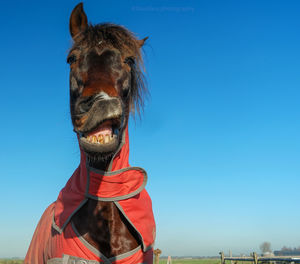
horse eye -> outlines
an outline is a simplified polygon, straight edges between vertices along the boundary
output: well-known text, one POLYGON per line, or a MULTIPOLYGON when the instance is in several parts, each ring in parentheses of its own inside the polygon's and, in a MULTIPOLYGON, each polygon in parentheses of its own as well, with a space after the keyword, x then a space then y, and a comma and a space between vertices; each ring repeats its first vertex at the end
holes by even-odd
POLYGON ((67 63, 71 65, 72 64, 75 62, 76 62, 76 56, 74 55, 72 55, 67 58, 67 63))
POLYGON ((134 57, 127 57, 126 59, 125 57, 124 63, 128 64, 130 66, 134 65, 135 63, 134 57))

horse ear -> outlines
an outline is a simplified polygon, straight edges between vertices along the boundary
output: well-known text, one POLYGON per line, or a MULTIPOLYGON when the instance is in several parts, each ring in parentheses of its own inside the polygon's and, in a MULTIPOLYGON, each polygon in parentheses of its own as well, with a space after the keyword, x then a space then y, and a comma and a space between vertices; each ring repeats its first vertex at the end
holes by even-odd
POLYGON ((69 25, 70 33, 73 39, 79 33, 83 31, 87 28, 87 17, 83 9, 83 3, 79 3, 73 10, 71 14, 70 19, 69 25))
POLYGON ((145 41, 150 37, 145 37, 144 39, 138 40, 138 44, 140 48, 144 45, 145 41))

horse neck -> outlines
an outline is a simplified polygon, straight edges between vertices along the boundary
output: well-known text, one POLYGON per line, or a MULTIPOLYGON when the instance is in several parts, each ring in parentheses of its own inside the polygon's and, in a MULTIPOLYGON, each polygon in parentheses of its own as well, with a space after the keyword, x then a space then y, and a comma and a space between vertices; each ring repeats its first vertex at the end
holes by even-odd
POLYGON ((87 162, 89 166, 99 170, 106 171, 107 171, 108 167, 110 163, 110 161, 112 157, 110 157, 106 159, 92 159, 88 158, 87 161, 87 162))

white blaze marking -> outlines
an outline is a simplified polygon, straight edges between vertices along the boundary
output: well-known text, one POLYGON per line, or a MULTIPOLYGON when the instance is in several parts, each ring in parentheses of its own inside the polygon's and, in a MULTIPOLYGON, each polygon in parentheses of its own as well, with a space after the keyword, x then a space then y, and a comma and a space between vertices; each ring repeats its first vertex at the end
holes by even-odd
POLYGON ((102 91, 98 94, 97 95, 97 99, 99 97, 100 99, 109 100, 113 98, 111 97, 106 93, 102 91))

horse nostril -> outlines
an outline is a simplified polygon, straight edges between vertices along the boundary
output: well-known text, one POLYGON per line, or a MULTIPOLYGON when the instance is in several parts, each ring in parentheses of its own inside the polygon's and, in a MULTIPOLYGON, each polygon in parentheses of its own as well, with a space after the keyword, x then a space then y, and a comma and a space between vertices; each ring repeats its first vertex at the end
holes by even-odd
POLYGON ((88 112, 92 106, 94 102, 94 98, 91 96, 89 97, 81 98, 77 103, 77 111, 75 111, 79 114, 82 114, 88 112))
POLYGON ((92 105, 93 104, 88 103, 88 104, 83 103, 79 105, 79 112, 82 113, 88 112, 92 105))

